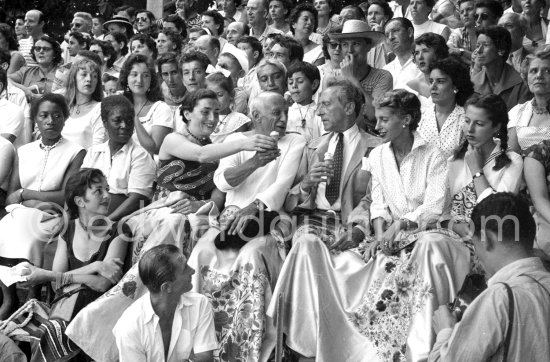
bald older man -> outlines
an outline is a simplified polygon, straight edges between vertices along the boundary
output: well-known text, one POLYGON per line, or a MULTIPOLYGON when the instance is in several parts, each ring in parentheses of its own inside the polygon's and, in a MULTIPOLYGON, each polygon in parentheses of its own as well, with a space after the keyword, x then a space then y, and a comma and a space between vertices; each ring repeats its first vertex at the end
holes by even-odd
POLYGON ((24 25, 27 32, 29 36, 28 38, 19 40, 19 50, 25 59, 27 66, 35 66, 37 65, 36 61, 32 58, 31 54, 31 50, 33 46, 35 41, 45 34, 43 30, 46 23, 44 15, 40 10, 34 9, 28 11, 25 15, 24 25))
POLYGON ((526 34, 528 27, 527 19, 516 13, 506 13, 498 20, 498 25, 508 30, 511 36, 511 48, 507 63, 513 66, 516 71, 522 75, 521 68, 530 52, 523 46, 523 40, 526 34))
POLYGON ((243 36, 248 35, 249 29, 248 25, 245 24, 240 22, 234 22, 230 24, 229 24, 226 30, 226 35, 227 41, 231 44, 235 46, 237 46, 238 42, 243 36))
POLYGON ((225 208, 220 214, 221 228, 210 228, 198 242, 189 257, 189 266, 201 271, 193 280, 194 290, 208 295, 214 307, 215 315, 226 316, 218 320, 217 328, 223 328, 224 334, 219 341, 220 356, 233 350, 232 336, 238 335, 242 342, 238 354, 248 356, 248 360, 267 361, 275 343, 274 324, 265 317, 265 307, 269 302, 282 261, 279 252, 281 245, 271 236, 275 233, 282 235, 279 221, 279 212, 282 208, 285 196, 292 185, 305 144, 304 138, 297 134, 285 134, 288 108, 282 95, 272 92, 264 92, 256 97, 251 104, 249 115, 252 121, 252 131, 230 134, 224 142, 243 140, 256 134, 269 135, 275 131, 279 137, 277 148, 266 152, 243 151, 222 159, 214 175, 214 183, 219 190, 226 193, 225 208), (248 327, 253 319, 255 328, 248 327), (237 303, 226 303, 230 299, 237 303), (221 280, 229 280, 229 284, 221 280))
POLYGON ((202 35, 194 42, 194 46, 201 52, 207 56, 212 66, 216 65, 218 61, 218 57, 220 53, 221 46, 219 40, 213 36, 209 35, 202 35))

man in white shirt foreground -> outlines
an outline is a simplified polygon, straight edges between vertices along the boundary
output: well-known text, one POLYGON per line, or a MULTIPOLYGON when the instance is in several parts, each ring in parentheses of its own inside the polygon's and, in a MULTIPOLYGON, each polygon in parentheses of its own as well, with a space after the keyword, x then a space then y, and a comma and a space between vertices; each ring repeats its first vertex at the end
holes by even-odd
POLYGON ((213 350, 217 348, 212 308, 207 298, 200 294, 192 292, 192 276, 195 271, 187 264, 187 260, 177 246, 164 244, 152 248, 143 254, 138 266, 140 278, 149 291, 129 307, 123 314, 113 329, 119 353, 120 362, 155 362, 160 361, 173 362, 188 361, 192 355, 195 362, 213 361, 213 350))
POLYGON ((445 305, 440 306, 433 316, 434 328, 438 337, 429 357, 429 361, 547 361, 550 354, 550 275, 538 257, 533 257, 533 242, 537 231, 527 200, 510 193, 497 193, 486 198, 476 206, 471 216, 473 231, 472 240, 481 263, 490 278, 488 282, 488 288, 469 305, 458 324, 456 318, 445 305))

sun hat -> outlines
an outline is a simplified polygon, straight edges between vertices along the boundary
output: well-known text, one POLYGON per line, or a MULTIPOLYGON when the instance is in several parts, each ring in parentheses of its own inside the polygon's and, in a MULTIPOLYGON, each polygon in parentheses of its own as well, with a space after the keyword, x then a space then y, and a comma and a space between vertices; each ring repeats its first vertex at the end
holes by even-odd
POLYGON ((125 27, 126 29, 126 34, 128 38, 129 38, 134 35, 133 25, 132 25, 126 17, 117 15, 118 16, 113 16, 113 18, 103 24, 104 29, 108 32, 108 25, 111 24, 117 24, 125 27))
POLYGON ((351 19, 344 22, 343 27, 341 33, 330 33, 328 34, 330 38, 339 40, 343 39, 356 38, 363 38, 368 39, 372 42, 373 46, 375 46, 381 43, 386 39, 384 33, 376 31, 371 31, 369 26, 365 21, 351 19))

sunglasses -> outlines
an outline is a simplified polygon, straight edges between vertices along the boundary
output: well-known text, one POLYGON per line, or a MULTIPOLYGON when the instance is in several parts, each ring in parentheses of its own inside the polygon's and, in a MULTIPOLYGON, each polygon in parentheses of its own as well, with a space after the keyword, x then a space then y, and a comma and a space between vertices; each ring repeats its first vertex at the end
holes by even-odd
POLYGON ((338 48, 341 48, 341 44, 339 43, 330 43, 328 44, 330 49, 334 50, 338 48))
POLYGON ((45 47, 35 46, 34 49, 35 52, 39 52, 43 51, 46 52, 52 50, 52 48, 50 47, 45 47))
POLYGON ((138 21, 144 22, 147 22, 148 18, 144 17, 141 17, 136 19, 138 21))
POLYGON ((483 20, 488 20, 489 16, 487 13, 481 13, 479 14, 475 14, 475 19, 478 20, 485 21, 483 20))

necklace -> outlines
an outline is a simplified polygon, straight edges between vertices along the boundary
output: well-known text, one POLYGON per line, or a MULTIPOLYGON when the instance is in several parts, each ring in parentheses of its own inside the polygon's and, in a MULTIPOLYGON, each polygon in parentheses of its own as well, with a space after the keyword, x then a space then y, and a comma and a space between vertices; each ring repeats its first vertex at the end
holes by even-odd
POLYGON ((141 107, 137 113, 136 116, 138 119, 143 109, 148 103, 149 102, 147 99, 146 101, 141 107))
POLYGON ((179 97, 174 96, 171 90, 168 87, 168 92, 167 96, 168 100, 175 104, 176 105, 181 104, 183 101, 184 96, 185 98, 186 92, 181 96, 179 97))
POLYGON ((94 99, 92 99, 87 102, 86 102, 79 104, 77 102, 76 107, 75 113, 78 114, 76 115, 80 114, 80 106, 83 106, 88 104, 94 101, 92 100, 94 99))
POLYGON ((78 218, 79 223, 83 230, 87 233, 88 231, 88 227, 85 225, 84 224, 80 218, 78 218))
MULTIPOLYGON (((225 115, 224 116, 222 120, 221 117, 216 128, 213 133, 219 133, 223 125, 224 126, 225 126, 226 120, 230 113, 229 113, 225 115)), ((222 116, 220 113, 220 117, 222 116)))
POLYGON ((63 138, 61 136, 60 139, 52 145, 45 145, 42 140, 41 140, 39 145, 41 149, 45 151, 44 158, 43 160, 39 178, 39 182, 38 191, 42 191, 41 188, 44 179, 46 166, 48 161, 50 151, 56 147, 60 143, 63 138))
POLYGON ((187 131, 191 137, 193 137, 199 144, 203 145, 207 144, 208 140, 208 138, 203 138, 201 139, 197 137, 188 129, 187 130, 187 131))
POLYGON ((548 114, 548 108, 546 107, 541 107, 537 106, 536 100, 534 99, 533 98, 532 103, 533 113, 540 115, 544 114, 548 114))
POLYGON ((313 103, 313 102, 309 104, 307 108, 304 116, 301 111, 300 106, 301 105, 297 104, 297 108, 299 112, 302 119, 301 122, 301 127, 304 128, 305 128, 306 122, 305 116, 306 116, 308 115, 308 112, 310 108, 313 103))

